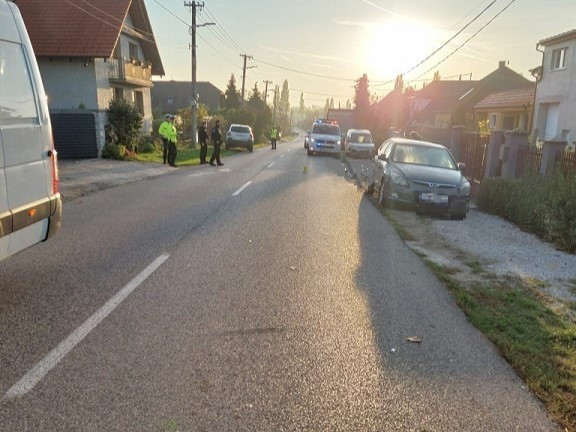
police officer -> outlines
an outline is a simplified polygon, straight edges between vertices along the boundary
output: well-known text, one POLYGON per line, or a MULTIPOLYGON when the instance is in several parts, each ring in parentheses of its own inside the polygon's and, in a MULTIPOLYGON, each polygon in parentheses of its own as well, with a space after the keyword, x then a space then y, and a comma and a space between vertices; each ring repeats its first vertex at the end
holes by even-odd
POLYGON ((177 154, 177 136, 178 136, 176 128, 174 124, 175 116, 170 114, 170 127, 167 134, 169 142, 168 155, 168 164, 172 167, 176 167, 175 161, 177 154))
POLYGON ((273 126, 271 131, 270 134, 270 135, 272 150, 276 149, 277 140, 278 132, 276 126, 273 126))
POLYGON ((165 120, 161 124, 159 128, 158 132, 163 142, 163 164, 166 164, 168 155, 169 145, 170 142, 168 137, 169 131, 172 127, 172 123, 170 121, 170 114, 165 114, 165 120))
POLYGON ((222 141, 222 135, 220 129, 220 120, 216 120, 214 126, 211 131, 211 138, 213 145, 213 152, 209 162, 211 166, 215 166, 214 161, 216 160, 218 166, 224 165, 220 160, 220 148, 222 141))
POLYGON ((207 154, 207 144, 209 137, 207 131, 207 123, 203 122, 198 131, 198 140, 200 144, 200 164, 207 164, 206 158, 207 154))

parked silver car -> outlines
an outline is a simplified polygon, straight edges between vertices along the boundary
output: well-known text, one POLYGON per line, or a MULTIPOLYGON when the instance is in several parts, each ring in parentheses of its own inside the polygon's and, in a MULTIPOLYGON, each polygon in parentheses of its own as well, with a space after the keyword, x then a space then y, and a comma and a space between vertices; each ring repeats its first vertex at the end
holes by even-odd
POLYGON ((227 149, 234 147, 241 147, 246 148, 249 152, 253 152, 254 138, 253 133, 251 127, 247 125, 237 124, 231 124, 226 136, 225 147, 227 149))
POLYGON ((374 157, 375 189, 378 193, 380 205, 400 203, 412 206, 419 212, 425 212, 429 211, 447 213, 454 219, 464 219, 469 209, 470 183, 463 174, 464 164, 457 163, 448 149, 441 145, 428 142, 398 138, 391 138, 383 143, 374 157))
POLYGON ((368 129, 348 129, 344 143, 346 152, 349 155, 364 156, 369 157, 375 154, 375 147, 372 135, 368 129))

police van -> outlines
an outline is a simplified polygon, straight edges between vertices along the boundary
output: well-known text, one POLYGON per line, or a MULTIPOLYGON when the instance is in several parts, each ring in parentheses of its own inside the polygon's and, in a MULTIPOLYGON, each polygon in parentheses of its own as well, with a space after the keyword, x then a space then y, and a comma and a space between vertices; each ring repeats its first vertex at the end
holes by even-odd
POLYGON ((53 146, 52 134, 47 101, 36 60, 21 14, 14 3, 4 0, 0 0, 0 260, 47 239, 57 233, 60 227, 62 210, 61 199, 58 189, 58 175, 57 156, 53 146))
POLYGON ((313 123, 308 144, 307 153, 310 157, 316 153, 339 154, 341 146, 341 133, 340 128, 337 122, 333 120, 319 119, 313 123))

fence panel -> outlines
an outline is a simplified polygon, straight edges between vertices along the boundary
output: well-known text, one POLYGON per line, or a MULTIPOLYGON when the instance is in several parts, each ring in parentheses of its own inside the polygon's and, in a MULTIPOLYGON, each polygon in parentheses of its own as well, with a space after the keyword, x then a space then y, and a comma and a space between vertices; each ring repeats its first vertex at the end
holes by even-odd
POLYGON ((540 172, 540 167, 543 153, 542 149, 537 148, 533 147, 522 146, 519 150, 518 155, 518 161, 516 173, 517 177, 532 175, 538 175, 540 172))
POLYGON ((562 172, 565 176, 572 175, 576 175, 576 151, 567 151, 562 152, 558 152, 556 160, 556 170, 562 172))

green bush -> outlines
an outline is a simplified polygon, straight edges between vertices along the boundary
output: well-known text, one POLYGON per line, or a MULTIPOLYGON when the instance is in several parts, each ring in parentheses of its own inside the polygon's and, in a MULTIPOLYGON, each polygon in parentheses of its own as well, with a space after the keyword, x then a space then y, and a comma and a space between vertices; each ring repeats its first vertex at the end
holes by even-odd
POLYGON ((138 153, 151 153, 155 151, 156 149, 154 138, 151 134, 147 136, 142 136, 139 138, 138 147, 138 153))
POLYGON ((523 230, 533 233, 547 241, 551 242, 559 249, 572 253, 576 253, 576 177, 559 175, 551 178, 544 178, 537 176, 515 179, 493 178, 485 179, 481 184, 477 200, 478 208, 486 212, 497 215, 517 225, 523 230))
POLYGON ((126 160, 128 152, 125 146, 111 143, 107 143, 104 148, 102 152, 102 158, 122 160, 126 160))
POLYGON ((107 110, 107 115, 110 128, 110 134, 115 137, 117 143, 124 146, 131 151, 135 150, 138 144, 139 135, 142 124, 142 115, 136 106, 132 103, 124 99, 120 99, 111 101, 107 110))

